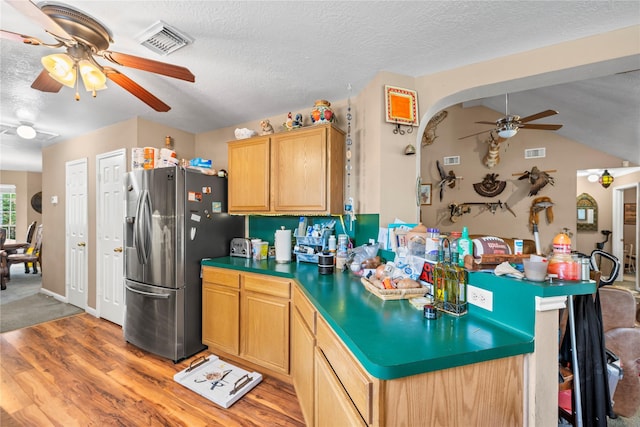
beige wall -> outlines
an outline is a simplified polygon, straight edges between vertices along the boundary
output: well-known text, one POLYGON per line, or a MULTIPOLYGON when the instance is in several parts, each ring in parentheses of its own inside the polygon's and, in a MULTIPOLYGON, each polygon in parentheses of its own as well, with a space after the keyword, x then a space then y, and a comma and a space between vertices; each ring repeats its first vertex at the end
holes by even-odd
POLYGON ((493 121, 504 113, 481 107, 463 108, 457 105, 446 109, 448 115, 437 127, 435 143, 422 149, 423 157, 421 176, 424 182, 433 184, 432 205, 421 207, 421 220, 426 225, 446 231, 461 230, 462 226, 467 226, 472 234, 482 234, 513 238, 532 239, 533 235, 529 227, 529 212, 534 197, 547 196, 556 204, 553 208, 554 220, 548 225, 541 214, 539 226, 540 240, 543 250, 550 248, 553 237, 565 227, 575 233, 575 214, 576 169, 620 166, 621 160, 562 137, 555 132, 523 130, 514 137, 503 142, 500 151, 500 162, 491 170, 482 163, 487 150, 487 133, 460 140, 459 138, 483 130, 487 126, 477 125, 474 121, 493 121), (462 177, 454 189, 446 188, 440 202, 437 186, 439 179, 436 164, 437 158, 442 163, 444 156, 460 155, 461 165, 445 167, 445 171, 453 170, 458 177, 462 177), (472 206, 470 214, 465 214, 454 223, 450 221, 449 204, 453 203, 499 201, 507 203, 518 217, 501 208, 493 215, 482 206, 472 206), (528 196, 530 185, 527 180, 519 180, 519 175, 534 166, 550 172, 556 184, 544 187, 537 196, 528 196), (493 199, 480 196, 473 188, 473 183, 479 183, 489 173, 499 174, 498 179, 507 183, 504 191, 493 199), (524 149, 545 148, 546 158, 524 159, 524 149))
POLYGON ((0 171, 0 184, 8 184, 16 186, 16 239, 24 241, 26 235, 27 227, 31 222, 36 221, 40 225, 42 220, 42 215, 34 210, 31 205, 31 198, 42 189, 42 174, 37 172, 7 171, 0 171))
POLYGON ((92 308, 96 307, 96 194, 96 155, 124 148, 127 153, 127 169, 130 169, 130 158, 131 148, 149 146, 161 148, 165 146, 165 136, 173 137, 175 149, 181 157, 191 158, 194 154, 194 135, 192 134, 139 118, 134 118, 79 137, 47 147, 43 151, 43 212, 45 249, 43 251, 43 288, 60 295, 66 296, 64 251, 65 243, 65 162, 87 158, 88 188, 87 204, 89 222, 88 227, 88 305, 92 308), (50 242, 57 242, 57 249, 48 251, 45 247, 53 247, 50 242), (59 202, 54 206, 50 201, 52 196, 57 196, 59 202))

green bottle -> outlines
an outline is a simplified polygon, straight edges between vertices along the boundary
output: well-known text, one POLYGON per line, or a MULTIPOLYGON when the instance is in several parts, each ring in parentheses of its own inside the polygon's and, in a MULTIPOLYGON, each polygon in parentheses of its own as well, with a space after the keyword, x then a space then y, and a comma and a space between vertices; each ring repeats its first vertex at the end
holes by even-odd
POLYGON ((462 234, 457 243, 458 253, 459 258, 458 259, 458 265, 464 268, 464 259, 465 255, 473 255, 473 243, 469 236, 468 229, 465 225, 462 230, 462 234))

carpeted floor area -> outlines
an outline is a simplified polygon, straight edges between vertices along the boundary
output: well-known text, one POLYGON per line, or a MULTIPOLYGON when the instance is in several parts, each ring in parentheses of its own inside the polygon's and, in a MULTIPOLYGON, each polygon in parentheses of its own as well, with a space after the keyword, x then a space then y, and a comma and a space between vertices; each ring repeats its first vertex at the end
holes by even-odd
POLYGON ((60 302, 53 297, 40 293, 41 285, 41 274, 25 274, 22 265, 13 265, 11 271, 11 279, 7 285, 7 289, 0 291, 0 333, 22 328, 64 317, 84 312, 83 310, 70 304, 60 302))

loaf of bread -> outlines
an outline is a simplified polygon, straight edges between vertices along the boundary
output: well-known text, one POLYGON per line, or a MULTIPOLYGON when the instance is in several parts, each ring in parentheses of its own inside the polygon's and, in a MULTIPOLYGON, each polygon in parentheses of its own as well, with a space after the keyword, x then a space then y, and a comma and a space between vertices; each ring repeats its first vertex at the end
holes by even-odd
POLYGON ((403 278, 405 279, 402 279, 396 283, 396 288, 399 289, 405 289, 418 288, 421 286, 417 281, 407 278, 403 278))

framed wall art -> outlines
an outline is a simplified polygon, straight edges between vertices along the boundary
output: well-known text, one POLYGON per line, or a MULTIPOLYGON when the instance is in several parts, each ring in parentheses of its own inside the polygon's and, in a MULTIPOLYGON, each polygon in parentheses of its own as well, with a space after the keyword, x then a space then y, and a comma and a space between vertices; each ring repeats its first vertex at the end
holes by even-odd
POLYGON ((432 204, 431 199, 431 185, 430 183, 428 184, 420 184, 420 204, 423 205, 430 205, 432 204))
POLYGON ((636 203, 625 203, 624 206, 624 224, 627 225, 635 225, 636 221, 636 211, 637 207, 636 203))
POLYGON ((416 91, 388 85, 385 86, 386 121, 391 123, 403 125, 415 126, 419 126, 418 112, 417 95, 416 91))

